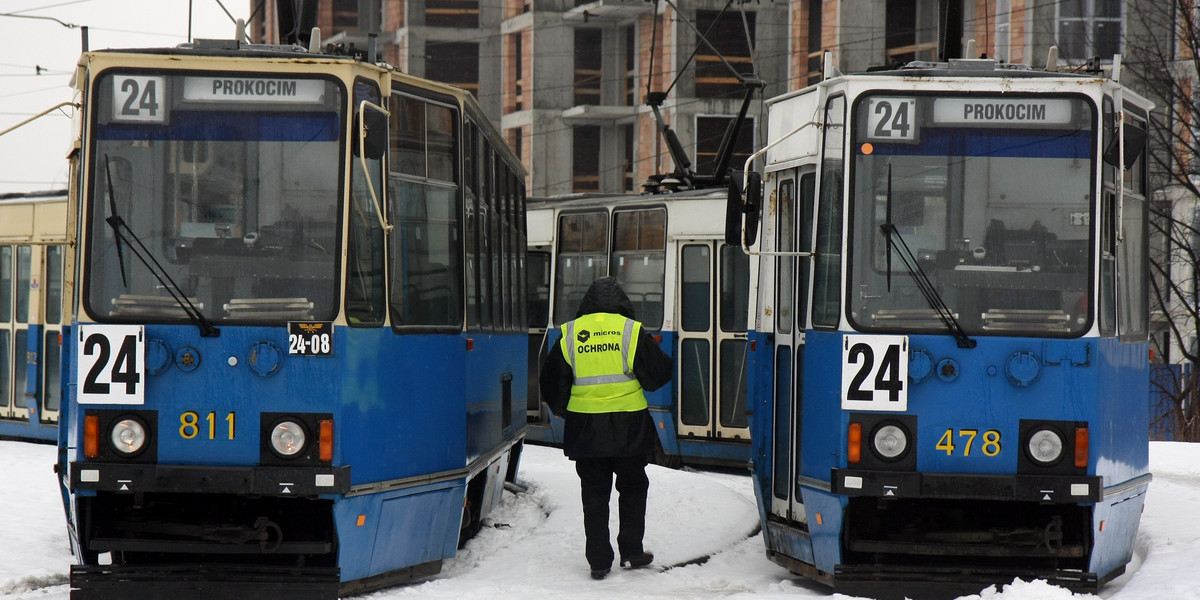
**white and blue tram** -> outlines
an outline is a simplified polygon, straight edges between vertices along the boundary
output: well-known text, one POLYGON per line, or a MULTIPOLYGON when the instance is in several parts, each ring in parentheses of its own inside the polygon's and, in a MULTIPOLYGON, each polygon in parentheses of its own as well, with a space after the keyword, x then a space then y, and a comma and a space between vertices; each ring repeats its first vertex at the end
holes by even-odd
POLYGON ((746 402, 747 313, 751 273, 750 259, 738 245, 725 244, 723 214, 727 193, 723 188, 661 194, 602 196, 573 196, 529 202, 529 248, 531 388, 529 398, 530 441, 561 445, 563 422, 538 401, 536 375, 541 359, 561 334, 560 325, 575 318, 580 299, 596 278, 615 275, 632 301, 638 318, 677 364, 671 384, 646 395, 660 440, 653 460, 669 467, 691 462, 746 467, 750 454, 749 412, 746 402))
POLYGON ((4 195, 0 197, 0 438, 47 443, 56 442, 61 403, 59 339, 62 327, 63 303, 63 272, 67 205, 66 190, 52 192, 4 195))
POLYGON ((822 83, 770 100, 765 177, 748 176, 744 200, 730 203, 747 239, 756 235, 760 206, 762 227, 756 313, 749 341, 754 481, 769 559, 841 591, 882 596, 901 594, 910 583, 923 592, 977 593, 985 585, 1039 577, 1072 589, 1094 590, 1121 573, 1130 560, 1148 483, 1148 329, 1146 132, 1150 103, 1100 72, 1073 74, 1039 71, 980 59, 913 64, 894 70, 845 75, 828 70, 822 83))
POLYGON ((176 48, 84 52, 75 79, 81 121, 72 185, 67 270, 71 320, 63 333, 64 389, 59 466, 73 548, 72 594, 81 598, 243 595, 265 598, 335 598, 435 574, 501 498, 506 482, 514 480, 526 427, 524 346, 525 170, 469 92, 395 71, 373 60, 332 55, 295 46, 250 46, 231 41, 199 41, 176 48))

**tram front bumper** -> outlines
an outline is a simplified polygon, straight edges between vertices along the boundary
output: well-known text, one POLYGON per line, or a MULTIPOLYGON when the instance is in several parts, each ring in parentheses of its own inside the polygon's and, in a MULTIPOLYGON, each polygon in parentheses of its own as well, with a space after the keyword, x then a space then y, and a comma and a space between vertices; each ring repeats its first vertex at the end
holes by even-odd
POLYGON ((95 566, 71 565, 71 600, 78 600, 159 600, 163 599, 204 600, 241 600, 247 598, 258 600, 334 600, 338 599, 340 571, 337 567, 261 567, 229 564, 215 565, 181 565, 95 566))
POLYGON ((88 461, 70 463, 70 485, 72 490, 91 490, 123 493, 142 492, 164 492, 262 495, 266 496, 297 497, 347 493, 350 488, 350 467, 274 466, 219 467, 207 465, 167 465, 88 461))
POLYGON ((1090 503, 1099 502, 1103 496, 1103 479, 1098 476, 981 475, 877 471, 833 468, 831 475, 831 493, 853 497, 948 499, 977 500, 995 500, 1061 504, 1090 503))

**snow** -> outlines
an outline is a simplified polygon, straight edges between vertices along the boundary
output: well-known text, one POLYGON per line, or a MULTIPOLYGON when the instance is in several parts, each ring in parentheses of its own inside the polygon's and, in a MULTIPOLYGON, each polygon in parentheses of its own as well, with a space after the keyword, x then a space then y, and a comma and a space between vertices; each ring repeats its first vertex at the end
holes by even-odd
MULTIPOLYGON (((362 597, 376 600, 419 598, 606 600, 613 597, 668 599, 716 598, 747 599, 850 599, 790 573, 765 558, 749 476, 732 473, 647 467, 651 481, 645 547, 656 555, 652 568, 629 570, 616 568, 604 581, 592 581, 583 554, 583 531, 578 482, 572 464, 556 449, 527 445, 517 481, 528 490, 520 494, 505 493, 503 502, 486 521, 484 529, 455 558, 445 561, 441 574, 430 581, 383 590, 362 597)), ((55 450, 53 446, 0 441, 0 600, 67 600, 70 555, 60 498, 53 469, 55 450)), ((1200 444, 1152 442, 1150 452, 1154 480, 1150 487, 1133 560, 1126 574, 1102 589, 1098 597, 1108 600, 1200 599, 1200 571, 1193 567, 1200 549, 1200 511, 1194 510, 1194 494, 1200 491, 1200 444)), ((1095 600, 1096 595, 1074 594, 1041 581, 1015 581, 1008 585, 990 588, 960 600, 1095 600)), ((613 532, 617 531, 614 490, 613 532)))

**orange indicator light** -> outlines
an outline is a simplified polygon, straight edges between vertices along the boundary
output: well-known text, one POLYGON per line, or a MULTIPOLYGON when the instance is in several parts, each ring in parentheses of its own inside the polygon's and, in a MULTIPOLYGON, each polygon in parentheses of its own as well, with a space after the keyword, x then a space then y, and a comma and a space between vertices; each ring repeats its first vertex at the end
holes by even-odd
POLYGON ((861 461, 862 431, 862 423, 850 423, 848 430, 848 437, 847 458, 849 463, 856 464, 861 461))
POLYGON ((1075 442, 1074 465, 1077 468, 1087 468, 1089 457, 1089 430, 1085 427, 1075 429, 1075 442))
POLYGON ((332 462, 333 450, 333 421, 328 419, 323 419, 318 422, 319 432, 319 460, 323 462, 332 462))
POLYGON ((84 421, 84 441, 83 445, 84 451, 85 458, 96 458, 99 454, 99 420, 97 415, 86 415, 84 421))
POLYGON ((357 518, 356 526, 361 527, 365 524, 365 515, 360 514, 357 518))

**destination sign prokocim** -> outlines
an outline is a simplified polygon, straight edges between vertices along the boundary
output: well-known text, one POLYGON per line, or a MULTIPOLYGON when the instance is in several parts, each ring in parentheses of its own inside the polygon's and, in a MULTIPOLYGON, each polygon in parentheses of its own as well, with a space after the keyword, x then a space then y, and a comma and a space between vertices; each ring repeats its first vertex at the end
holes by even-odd
POLYGON ((187 77, 184 83, 183 98, 189 101, 224 101, 290 103, 320 103, 323 99, 325 85, 323 81, 311 79, 289 79, 225 76, 215 77, 187 77))
POLYGON ((934 102, 934 121, 939 124, 1002 124, 1025 125, 1056 125, 1067 124, 1072 121, 1072 101, 1067 99, 1024 98, 936 98, 934 102))

